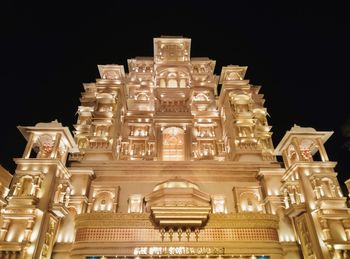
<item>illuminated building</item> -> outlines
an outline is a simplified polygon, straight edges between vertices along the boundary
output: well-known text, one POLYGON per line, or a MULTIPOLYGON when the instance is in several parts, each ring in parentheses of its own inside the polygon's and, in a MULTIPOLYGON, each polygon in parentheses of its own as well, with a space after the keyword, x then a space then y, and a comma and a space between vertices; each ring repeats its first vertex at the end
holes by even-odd
POLYGON ((245 77, 246 67, 230 65, 222 68, 221 76, 214 75, 215 61, 208 58, 190 58, 190 39, 178 37, 154 38, 154 57, 139 57, 128 60, 128 73, 119 65, 99 65, 100 79, 84 85, 73 138, 68 129, 56 121, 29 126, 20 126, 19 129, 27 140, 27 145, 21 158, 16 158, 17 169, 10 186, 11 177, 4 170, 0 171, 1 211, 0 250, 3 258, 83 258, 148 257, 295 258, 346 258, 350 245, 350 223, 349 210, 334 171, 335 163, 329 161, 324 145, 332 133, 294 126, 274 149, 264 101, 259 86, 251 85, 245 77), (276 155, 283 156, 283 163, 277 162, 276 155))

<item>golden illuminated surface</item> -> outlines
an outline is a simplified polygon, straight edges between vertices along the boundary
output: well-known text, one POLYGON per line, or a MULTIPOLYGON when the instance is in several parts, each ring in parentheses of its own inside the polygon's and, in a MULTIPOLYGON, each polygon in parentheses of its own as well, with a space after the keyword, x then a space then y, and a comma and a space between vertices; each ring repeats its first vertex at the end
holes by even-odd
POLYGON ((167 36, 153 39, 154 56, 127 59, 128 68, 117 64, 97 65, 100 76, 95 82, 84 83, 73 134, 59 122, 39 123, 34 126, 18 126, 27 141, 22 157, 13 159, 17 166, 14 178, 0 166, 0 258, 85 258, 90 255, 105 258, 148 258, 152 256, 168 257, 231 258, 295 258, 349 258, 350 244, 350 222, 349 209, 334 170, 336 162, 330 161, 324 144, 333 133, 294 125, 274 149, 271 138, 272 132, 267 120, 268 113, 259 86, 252 85, 245 77, 247 66, 230 65, 222 68, 220 75, 214 75, 216 61, 205 57, 191 57, 191 39, 167 36), (283 163, 277 162, 276 156, 282 156, 283 163))

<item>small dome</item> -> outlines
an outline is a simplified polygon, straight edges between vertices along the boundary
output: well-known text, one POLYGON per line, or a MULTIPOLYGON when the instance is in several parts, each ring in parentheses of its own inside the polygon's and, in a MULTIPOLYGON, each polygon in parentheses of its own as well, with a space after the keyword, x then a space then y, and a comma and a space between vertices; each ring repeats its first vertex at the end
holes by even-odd
POLYGON ((184 179, 175 178, 163 182, 156 185, 153 191, 156 191, 161 189, 180 188, 192 188, 198 190, 199 190, 199 187, 195 184, 189 181, 184 179))

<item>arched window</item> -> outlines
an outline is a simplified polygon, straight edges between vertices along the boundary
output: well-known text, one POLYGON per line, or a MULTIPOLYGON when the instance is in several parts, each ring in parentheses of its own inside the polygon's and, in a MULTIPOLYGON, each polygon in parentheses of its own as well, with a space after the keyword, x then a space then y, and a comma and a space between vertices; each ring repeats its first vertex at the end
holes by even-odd
POLYGON ((93 207, 94 211, 112 211, 113 205, 113 199, 114 197, 112 193, 106 191, 105 193, 104 191, 99 193, 98 193, 94 202, 94 203, 93 207))
POLYGON ((168 88, 177 88, 178 87, 178 83, 176 79, 169 79, 168 82, 168 88))
POLYGON ((180 79, 180 88, 185 88, 186 86, 186 79, 180 79))
POLYGON ((145 93, 140 93, 136 96, 136 100, 141 101, 148 101, 149 99, 148 95, 145 93))
POLYGON ((250 192, 244 192, 240 194, 240 203, 242 211, 253 212, 261 211, 260 202, 259 203, 259 198, 256 193, 250 192))
POLYGON ((165 88, 166 87, 166 83, 165 79, 160 79, 160 86, 161 88, 165 88))
POLYGON ((176 127, 168 127, 170 128, 166 128, 163 132, 163 160, 168 161, 183 161, 184 159, 184 130, 180 128, 176 127))

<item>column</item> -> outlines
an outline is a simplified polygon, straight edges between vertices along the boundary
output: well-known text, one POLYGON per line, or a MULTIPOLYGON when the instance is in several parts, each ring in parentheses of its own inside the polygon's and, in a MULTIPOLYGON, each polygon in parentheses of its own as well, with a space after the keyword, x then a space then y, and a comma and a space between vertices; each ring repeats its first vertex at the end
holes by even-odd
POLYGON ((290 161, 288 157, 287 152, 288 151, 284 150, 282 151, 282 155, 286 168, 290 167, 290 161))
POLYGON ((30 158, 31 151, 33 146, 33 142, 34 134, 32 133, 30 133, 27 144, 22 157, 26 159, 30 158))
POLYGON ((184 160, 187 161, 191 160, 192 141, 192 127, 191 125, 187 125, 186 131, 185 134, 185 155, 184 160))
POLYGON ((163 142, 161 126, 160 125, 156 125, 156 148, 157 160, 160 161, 162 160, 162 146, 163 142))
POLYGON ((32 219, 28 219, 27 222, 26 229, 24 231, 24 237, 23 241, 29 241, 30 237, 32 233, 33 228, 35 221, 32 219))
POLYGON ((0 231, 0 241, 4 241, 10 224, 10 219, 3 219, 2 224, 0 231))
POLYGON ((55 142, 50 156, 52 158, 56 158, 57 156, 58 151, 61 138, 61 134, 59 133, 57 133, 55 138, 55 142))
POLYGON ((328 156, 323 144, 321 139, 319 137, 318 139, 317 137, 316 142, 318 146, 321 158, 323 162, 328 162, 329 160, 328 156))
POLYGON ((302 155, 300 151, 300 145, 299 141, 295 136, 294 138, 293 136, 292 141, 293 146, 294 144, 295 150, 299 158, 299 161, 303 161, 304 160, 302 155))
POLYGON ((17 252, 16 251, 12 251, 10 255, 10 259, 16 259, 17 257, 17 252))

